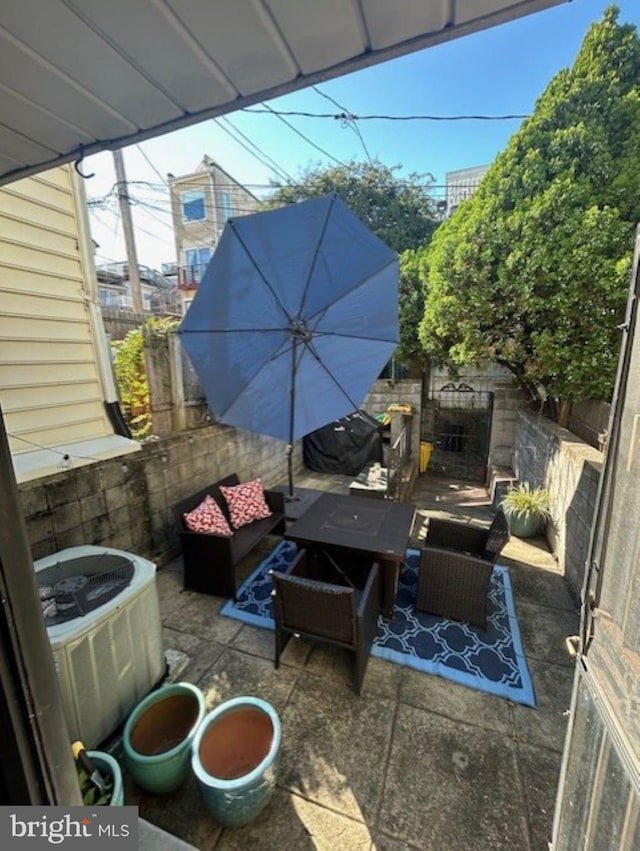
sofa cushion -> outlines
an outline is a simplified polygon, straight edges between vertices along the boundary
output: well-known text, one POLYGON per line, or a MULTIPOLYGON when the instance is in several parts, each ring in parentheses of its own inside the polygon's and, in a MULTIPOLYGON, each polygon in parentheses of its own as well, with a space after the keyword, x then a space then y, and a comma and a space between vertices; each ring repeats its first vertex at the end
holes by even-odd
POLYGON ((219 486, 228 506, 232 526, 237 529, 254 521, 269 517, 273 514, 266 501, 261 479, 257 479, 231 487, 219 486))
POLYGON ((202 533, 208 533, 231 537, 233 533, 221 509, 211 495, 207 494, 202 502, 193 510, 184 514, 185 523, 190 531, 202 533))

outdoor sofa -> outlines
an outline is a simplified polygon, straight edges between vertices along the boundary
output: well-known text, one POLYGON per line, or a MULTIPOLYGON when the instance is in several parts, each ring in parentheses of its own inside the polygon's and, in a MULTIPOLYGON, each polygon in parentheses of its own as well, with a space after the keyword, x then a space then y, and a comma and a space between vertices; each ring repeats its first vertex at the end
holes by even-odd
POLYGON ((265 536, 272 534, 283 534, 285 530, 284 495, 280 491, 265 490, 264 495, 272 514, 268 517, 257 520, 233 530, 231 537, 209 533, 191 531, 186 524, 184 515, 198 507, 207 495, 211 495, 229 522, 230 516, 226 501, 220 490, 220 486, 233 487, 241 483, 237 474, 232 474, 198 491, 174 505, 173 510, 178 526, 183 558, 183 588, 228 598, 235 597, 237 590, 236 566, 265 536))

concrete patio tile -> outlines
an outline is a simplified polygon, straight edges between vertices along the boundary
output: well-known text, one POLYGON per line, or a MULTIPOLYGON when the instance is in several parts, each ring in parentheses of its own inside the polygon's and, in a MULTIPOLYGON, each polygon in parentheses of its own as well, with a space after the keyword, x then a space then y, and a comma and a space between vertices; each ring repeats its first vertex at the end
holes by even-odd
POLYGON ((282 789, 277 789, 266 809, 251 823, 241 828, 224 830, 216 846, 216 851, 276 851, 363 851, 371 851, 371 837, 366 825, 338 814, 282 789))
POLYGON ((221 598, 192 591, 182 591, 175 573, 170 571, 164 578, 164 571, 159 571, 158 582, 163 625, 178 631, 198 636, 202 639, 227 644, 235 637, 242 627, 241 622, 219 616, 219 610, 224 603, 221 598))
POLYGON ((452 682, 441 677, 413 670, 404 667, 400 693, 401 702, 444 716, 508 735, 513 735, 514 729, 510 702, 502 698, 496 697, 452 682))
POLYGON ((280 782, 286 788, 317 804, 369 825, 376 816, 380 803, 396 704, 375 694, 357 696, 346 686, 336 687, 321 678, 302 672, 282 717, 283 741, 280 782))
POLYGON ((538 706, 534 709, 518 705, 513 706, 516 739, 533 746, 540 746, 562 753, 567 724, 567 711, 570 705, 574 673, 573 668, 532 660, 529 664, 538 706))
MULTIPOLYGON (((346 650, 324 644, 315 644, 308 642, 304 639, 293 639, 289 642, 303 643, 310 648, 310 652, 305 669, 310 673, 330 680, 332 688, 353 690, 353 654, 346 650)), ((363 692, 367 685, 368 665, 364 680, 363 692)))
MULTIPOLYGON (((274 665, 275 647, 275 631, 244 625, 231 643, 231 647, 268 660, 274 665)), ((306 641, 295 641, 291 639, 281 656, 280 664, 298 668, 304 667, 313 647, 306 641)))
POLYGON ((257 696, 271 704, 280 716, 285 706, 298 676, 298 671, 289 667, 276 670, 271 662, 227 647, 196 685, 204 692, 208 711, 221 703, 235 697, 247 695, 257 696))
POLYGON ((560 761, 557 755, 544 748, 518 744, 519 761, 526 791, 528 817, 531 831, 531 851, 548 851, 548 845, 552 834, 553 816, 560 769, 560 761))
MULTIPOLYGON (((353 690, 353 654, 346 650, 327 645, 313 645, 301 639, 294 642, 310 648, 310 654, 306 666, 306 670, 315 675, 330 679, 336 688, 353 690)), ((375 693, 393 700, 397 700, 402 674, 402 670, 400 666, 370 656, 362 687, 362 694, 371 694, 375 693)), ((294 644, 293 639, 288 645, 294 644)))
POLYGON ((514 741, 504 735, 445 718, 401 703, 397 716, 378 827, 381 832, 420 849, 457 849, 485 851, 529 849, 524 800, 520 785, 514 741))
POLYGON ((543 568, 535 568, 529 565, 523 565, 507 559, 500 559, 501 563, 508 566, 514 592, 517 600, 545 606, 575 612, 577 608, 569 592, 566 581, 560 573, 543 568))
POLYGON ((362 689, 363 693, 374 693, 395 701, 399 700, 401 684, 403 679, 405 668, 392 662, 374 657, 370 657, 362 689))
POLYGON ((546 607, 521 601, 517 601, 516 607, 525 654, 529 662, 535 659, 562 665, 573 667, 574 659, 569 653, 566 646, 567 637, 577 634, 579 627, 579 617, 577 612, 546 607))
POLYGON ((224 646, 216 642, 206 641, 197 636, 163 627, 163 637, 165 649, 179 650, 189 658, 189 664, 180 677, 181 680, 196 683, 213 664, 224 650, 224 646))
POLYGON ((194 776, 190 774, 184 785, 174 793, 161 795, 154 795, 141 790, 127 774, 124 779, 125 805, 139 806, 139 815, 153 824, 191 844, 201 851, 211 851, 218 848, 218 842, 223 829, 206 811, 194 776))
POLYGON ((533 538, 522 539, 512 535, 501 553, 501 557, 525 563, 531 566, 545 569, 562 575, 561 569, 556 558, 549 548, 545 538, 541 536, 533 538))
POLYGON ((372 847, 372 851, 415 851, 416 846, 411 846, 406 843, 387 836, 381 833, 377 833, 374 837, 374 843, 372 847))

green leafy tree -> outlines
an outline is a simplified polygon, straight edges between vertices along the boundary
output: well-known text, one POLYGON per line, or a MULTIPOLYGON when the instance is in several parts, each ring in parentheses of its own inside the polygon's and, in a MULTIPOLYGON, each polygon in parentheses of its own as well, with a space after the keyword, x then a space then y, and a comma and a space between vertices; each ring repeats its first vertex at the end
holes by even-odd
POLYGON ((418 333, 420 323, 424 314, 425 302, 422 281, 426 274, 425 262, 426 256, 426 249, 408 249, 399 256, 399 270, 400 274, 399 291, 399 308, 400 342, 396 356, 404 364, 420 368, 425 362, 425 354, 419 340, 418 333))
POLYGON ((313 166, 302 172, 296 184, 281 186, 264 202, 263 207, 268 209, 335 192, 365 224, 391 248, 398 253, 424 245, 429 241, 437 225, 434 203, 429 194, 429 189, 434 179, 432 175, 412 173, 403 179, 395 175, 400 166, 387 167, 376 160, 372 163, 352 161, 342 166, 313 166))
POLYGON ((427 353, 441 363, 460 365, 491 359, 507 366, 534 398, 560 401, 587 398, 608 398, 612 392, 620 340, 617 328, 624 312, 640 193, 640 43, 635 26, 617 24, 618 10, 612 6, 587 34, 572 69, 558 73, 538 101, 533 115, 525 121, 493 164, 476 193, 435 233, 426 258, 428 285, 419 337, 427 353))

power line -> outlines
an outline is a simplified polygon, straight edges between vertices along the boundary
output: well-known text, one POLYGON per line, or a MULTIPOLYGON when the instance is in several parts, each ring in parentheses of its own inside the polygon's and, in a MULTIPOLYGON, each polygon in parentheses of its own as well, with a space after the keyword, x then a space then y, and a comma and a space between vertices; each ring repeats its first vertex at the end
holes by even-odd
POLYGON ((294 179, 282 167, 231 122, 225 115, 218 119, 214 119, 215 123, 240 145, 259 161, 268 168, 281 179, 289 181, 294 179), (233 133, 226 126, 221 123, 224 120, 245 142, 235 137, 233 133), (247 148, 247 144, 251 146, 247 148), (253 147, 255 151, 251 150, 253 147))
POLYGON ((482 115, 453 115, 449 116, 431 115, 388 115, 380 114, 360 115, 343 112, 339 113, 317 113, 302 111, 294 111, 274 110, 263 105, 263 107, 243 108, 242 111, 255 114, 273 113, 279 116, 300 117, 353 121, 379 120, 398 121, 414 121, 418 120, 433 121, 453 121, 474 120, 491 121, 520 120, 530 117, 530 114, 482 115))
POLYGON ((309 144, 329 158, 344 168, 349 169, 348 165, 335 157, 327 151, 306 136, 293 125, 285 119, 282 115, 271 108, 268 104, 265 104, 266 110, 274 115, 294 132, 309 144))
POLYGON ((146 153, 143 149, 140 144, 136 144, 136 147, 147 163, 158 177, 161 182, 166 186, 168 186, 166 179, 161 175, 159 171, 155 165, 150 159, 146 153))
POLYGON ((366 156, 370 164, 373 165, 373 161, 365 142, 364 138, 356 121, 352 119, 352 114, 346 110, 346 108, 329 95, 318 88, 317 86, 313 85, 312 88, 316 93, 330 102, 349 115, 349 119, 343 122, 343 126, 351 128, 356 134, 360 140, 366 156))

